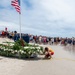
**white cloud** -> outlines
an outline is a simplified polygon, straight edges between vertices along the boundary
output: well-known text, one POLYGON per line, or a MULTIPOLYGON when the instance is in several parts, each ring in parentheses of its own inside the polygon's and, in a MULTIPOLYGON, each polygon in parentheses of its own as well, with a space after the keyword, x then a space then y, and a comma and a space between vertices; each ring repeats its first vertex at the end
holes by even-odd
POLYGON ((1 0, 0 2, 0 6, 4 7, 8 7, 10 5, 11 1, 12 0, 1 0))
MULTIPOLYGON (((75 14, 75 8, 74 10, 75 6, 75 1, 73 0, 69 1, 71 0, 30 0, 28 1, 29 3, 27 7, 26 4, 23 2, 26 0, 21 0, 21 6, 22 10, 21 8, 22 11, 21 18, 22 32, 34 34, 36 35, 36 34, 40 35, 43 34, 41 35, 54 36, 67 36, 69 37, 74 36, 74 31, 71 29, 74 28, 75 28, 75 16, 74 18, 75 14), (68 29, 70 30, 67 30, 68 29)), ((14 29, 15 29, 19 31, 19 16, 15 9, 11 6, 11 0, 1 0, 4 1, 0 3, 0 6, 4 7, 3 8, 2 10, 0 7, 0 27, 1 25, 1 21, 5 26, 5 22, 7 27, 8 26, 11 31, 11 25, 13 30, 14 29)))

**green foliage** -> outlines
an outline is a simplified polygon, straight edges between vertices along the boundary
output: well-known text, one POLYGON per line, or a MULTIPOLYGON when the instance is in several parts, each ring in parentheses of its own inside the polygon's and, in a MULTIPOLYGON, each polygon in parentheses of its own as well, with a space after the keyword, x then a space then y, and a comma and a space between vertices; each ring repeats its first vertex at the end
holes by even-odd
POLYGON ((37 54, 35 55, 43 53, 43 47, 36 45, 32 45, 27 43, 23 40, 21 40, 23 39, 19 40, 13 43, 9 42, 4 42, 8 44, 7 45, 1 44, 0 45, 0 55, 11 57, 15 57, 24 58, 30 58, 32 55, 37 54), (12 46, 12 44, 13 44, 13 45, 12 46))

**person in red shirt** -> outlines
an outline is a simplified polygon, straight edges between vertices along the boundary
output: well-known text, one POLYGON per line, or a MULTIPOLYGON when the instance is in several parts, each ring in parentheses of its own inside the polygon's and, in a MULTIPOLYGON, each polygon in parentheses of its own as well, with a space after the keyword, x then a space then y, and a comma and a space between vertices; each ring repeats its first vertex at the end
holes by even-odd
POLYGON ((2 32, 2 36, 4 37, 5 36, 5 32, 3 30, 2 32))

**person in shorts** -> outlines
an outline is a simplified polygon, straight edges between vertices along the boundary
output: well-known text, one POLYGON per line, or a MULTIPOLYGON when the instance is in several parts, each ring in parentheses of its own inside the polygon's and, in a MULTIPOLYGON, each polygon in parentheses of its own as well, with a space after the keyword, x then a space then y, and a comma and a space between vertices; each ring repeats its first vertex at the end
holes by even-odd
POLYGON ((51 60, 52 56, 53 54, 54 56, 54 52, 51 48, 45 47, 45 52, 44 50, 45 58, 50 58, 51 60))

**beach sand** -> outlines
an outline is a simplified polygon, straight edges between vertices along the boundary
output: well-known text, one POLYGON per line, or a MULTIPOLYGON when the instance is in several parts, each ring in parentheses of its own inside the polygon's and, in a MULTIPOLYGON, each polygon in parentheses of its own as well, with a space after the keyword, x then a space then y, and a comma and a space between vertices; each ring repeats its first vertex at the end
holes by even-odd
MULTIPOLYGON (((75 75, 75 57, 72 53, 67 50, 64 50, 66 49, 62 46, 58 45, 41 45, 44 47, 49 46, 47 47, 51 47, 54 51, 55 53, 52 58, 53 59, 49 59, 45 60, 41 58, 45 57, 43 55, 39 56, 37 56, 41 59, 31 60, 25 60, 14 58, 8 58, 0 56, 0 75, 75 75)), ((0 42, 1 44, 2 42, 0 40, 0 42)), ((1 37, 0 39, 1 40, 1 37)))

